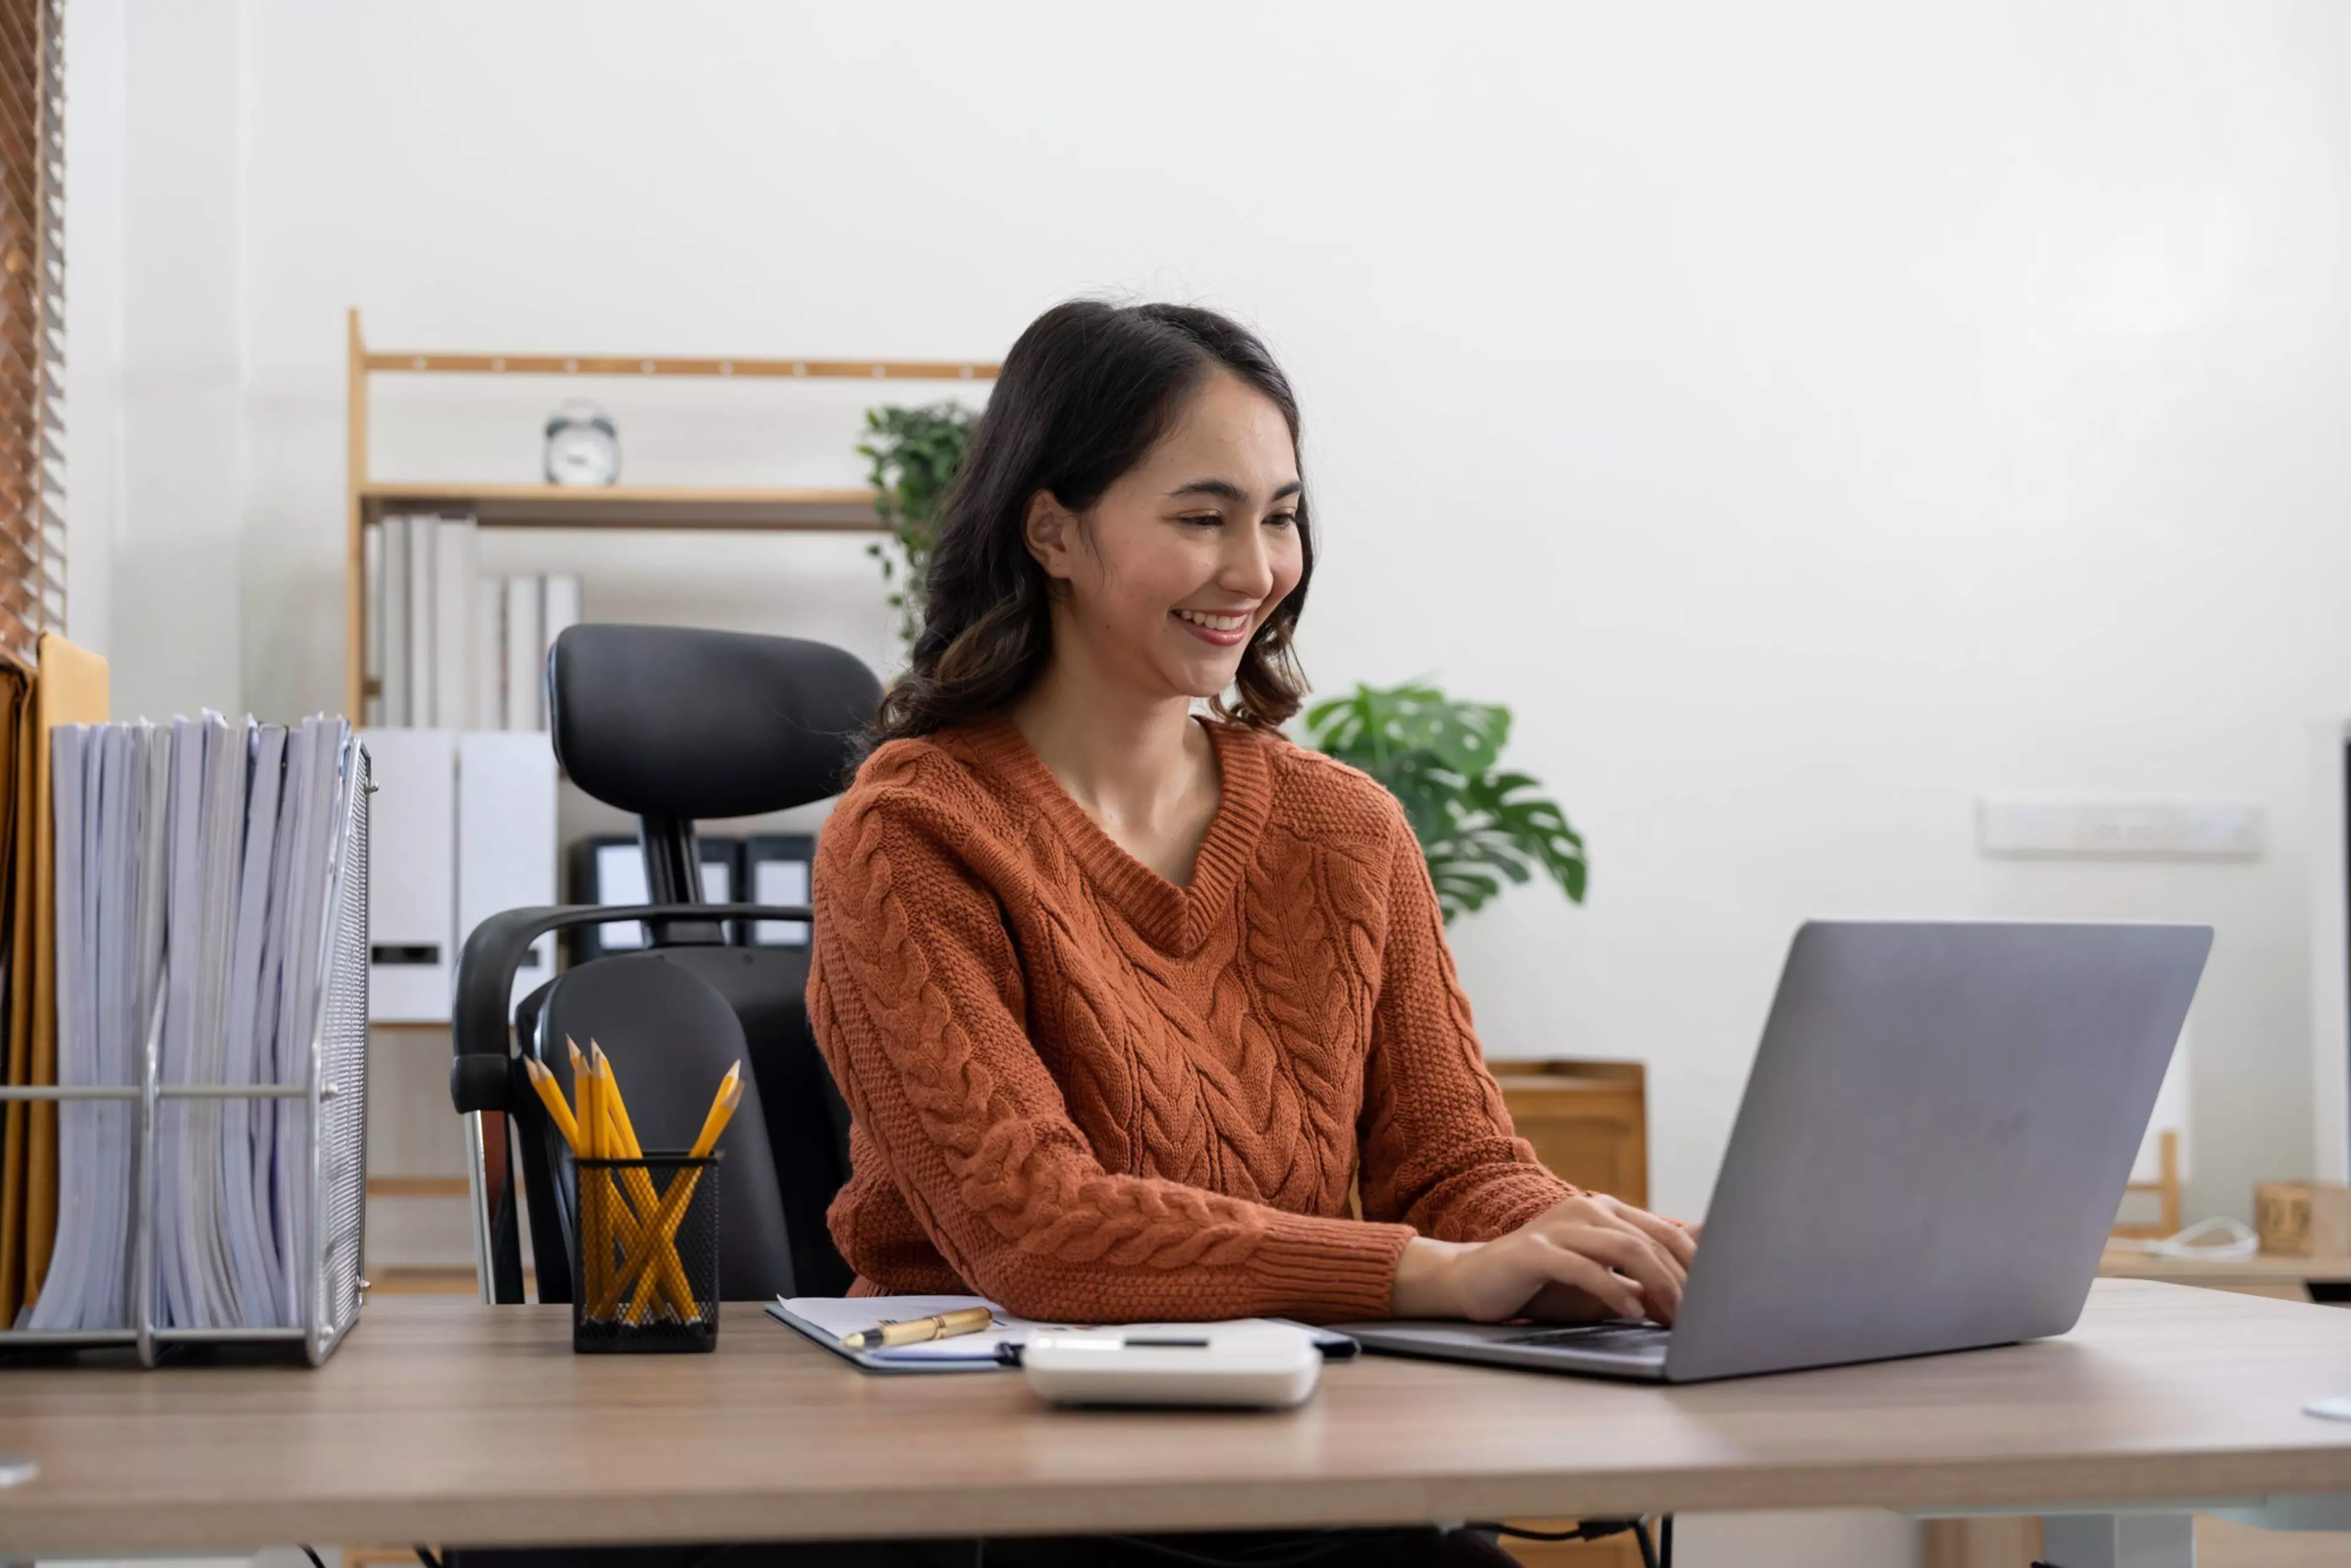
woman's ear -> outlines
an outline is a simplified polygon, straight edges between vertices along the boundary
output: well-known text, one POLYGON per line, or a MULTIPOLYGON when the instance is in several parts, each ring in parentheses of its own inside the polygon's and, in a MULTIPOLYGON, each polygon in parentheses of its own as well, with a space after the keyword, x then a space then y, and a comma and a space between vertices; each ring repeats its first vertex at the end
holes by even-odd
POLYGON ((1072 557, 1077 544, 1078 519, 1048 490, 1040 490, 1030 497, 1023 528, 1024 544, 1050 579, 1068 581, 1073 575, 1072 557))

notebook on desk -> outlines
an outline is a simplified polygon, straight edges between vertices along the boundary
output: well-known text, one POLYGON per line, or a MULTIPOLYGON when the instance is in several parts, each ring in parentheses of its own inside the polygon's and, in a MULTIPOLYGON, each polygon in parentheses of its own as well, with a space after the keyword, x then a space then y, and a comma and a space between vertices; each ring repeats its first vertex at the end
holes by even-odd
MULTIPOLYGON (((1019 1350, 1033 1329, 1078 1325, 1043 1323, 1014 1316, 986 1299, 967 1295, 913 1295, 837 1298, 779 1298, 767 1305, 768 1314, 864 1370, 883 1373, 934 1373, 998 1370, 1017 1365, 1019 1350), (872 1350, 853 1348, 844 1343, 849 1335, 872 1329, 885 1321, 904 1322, 977 1307, 988 1308, 994 1319, 989 1329, 952 1337, 872 1350)), ((1316 1328, 1313 1340, 1326 1361, 1351 1359, 1360 1348, 1350 1336, 1316 1328)))

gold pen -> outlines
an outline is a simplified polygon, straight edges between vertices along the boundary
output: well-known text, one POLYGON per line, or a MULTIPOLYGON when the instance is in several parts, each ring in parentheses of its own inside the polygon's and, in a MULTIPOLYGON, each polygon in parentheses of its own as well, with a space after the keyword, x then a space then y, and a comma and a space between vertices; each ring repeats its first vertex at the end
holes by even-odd
POLYGON ((883 1322, 872 1329, 849 1334, 841 1341, 846 1347, 853 1349, 886 1348, 977 1333, 990 1327, 994 1313, 987 1307, 973 1307, 914 1320, 883 1322))

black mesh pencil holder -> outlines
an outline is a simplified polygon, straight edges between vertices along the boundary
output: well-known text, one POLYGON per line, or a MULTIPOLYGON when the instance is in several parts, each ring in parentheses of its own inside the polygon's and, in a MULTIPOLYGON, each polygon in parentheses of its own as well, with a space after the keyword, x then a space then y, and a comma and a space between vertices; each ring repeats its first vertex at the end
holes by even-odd
POLYGON ((575 1161, 579 1243, 573 1257, 573 1349, 582 1353, 706 1352, 715 1349, 719 1313, 717 1166, 721 1154, 701 1158, 655 1154, 640 1158, 585 1158, 575 1161))

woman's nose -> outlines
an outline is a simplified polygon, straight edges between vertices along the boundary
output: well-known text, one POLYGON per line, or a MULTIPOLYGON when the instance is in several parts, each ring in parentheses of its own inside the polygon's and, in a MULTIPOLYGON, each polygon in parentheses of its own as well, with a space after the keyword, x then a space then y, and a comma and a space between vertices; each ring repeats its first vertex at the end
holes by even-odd
POLYGON ((1260 528, 1236 530, 1237 535, 1228 544, 1220 564, 1219 585, 1228 591, 1260 600, 1270 591, 1273 580, 1272 565, 1260 528))

